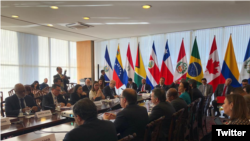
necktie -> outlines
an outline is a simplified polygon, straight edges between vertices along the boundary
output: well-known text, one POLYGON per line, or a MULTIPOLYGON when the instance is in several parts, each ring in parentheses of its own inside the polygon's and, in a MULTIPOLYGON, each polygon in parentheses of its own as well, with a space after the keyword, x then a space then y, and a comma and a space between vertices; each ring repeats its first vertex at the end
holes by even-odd
POLYGON ((24 99, 22 98, 20 99, 21 103, 21 107, 22 109, 25 108, 24 101, 24 99))
POLYGON ((142 85, 142 91, 144 91, 144 85, 142 85))
POLYGON ((223 92, 222 96, 225 96, 225 91, 226 93, 227 86, 225 86, 223 92))

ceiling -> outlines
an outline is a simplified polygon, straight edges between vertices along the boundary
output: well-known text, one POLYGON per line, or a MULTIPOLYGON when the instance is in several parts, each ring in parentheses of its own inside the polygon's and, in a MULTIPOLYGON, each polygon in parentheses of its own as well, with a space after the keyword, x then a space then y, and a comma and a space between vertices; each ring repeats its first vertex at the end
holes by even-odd
POLYGON ((237 2, 233 1, 229 2, 215 2, 211 1, 203 2, 172 2, 168 1, 164 2, 135 2, 131 1, 121 2, 116 2, 112 1, 108 2, 100 2, 94 1, 90 2, 72 1, 57 1, 53 2, 45 1, 27 1, 23 2, 19 1, 1 1, 1 28, 4 29, 43 36, 73 41, 96 40, 101 40, 148 35, 163 33, 182 31, 207 28, 243 24, 250 24, 250 2, 237 2), (77 30, 71 29, 66 27, 65 24, 77 22, 78 21, 83 22, 94 26, 87 29, 77 30), (142 5, 147 4, 153 5, 151 9, 142 9, 142 5), (59 10, 54 10, 49 7, 53 5, 59 6, 59 10), (83 20, 84 15, 90 17, 90 20, 83 20), (11 15, 18 15, 20 18, 12 18, 11 15), (48 24, 53 24, 53 27, 45 26, 48 24))

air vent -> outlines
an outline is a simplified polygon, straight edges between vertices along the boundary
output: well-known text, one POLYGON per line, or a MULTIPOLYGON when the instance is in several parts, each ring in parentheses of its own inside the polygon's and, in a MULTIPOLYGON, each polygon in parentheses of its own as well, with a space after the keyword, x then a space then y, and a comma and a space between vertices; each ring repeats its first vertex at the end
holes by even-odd
POLYGON ((94 27, 95 26, 89 25, 81 22, 77 22, 75 23, 71 23, 66 25, 66 27, 73 29, 85 29, 90 27, 94 27))

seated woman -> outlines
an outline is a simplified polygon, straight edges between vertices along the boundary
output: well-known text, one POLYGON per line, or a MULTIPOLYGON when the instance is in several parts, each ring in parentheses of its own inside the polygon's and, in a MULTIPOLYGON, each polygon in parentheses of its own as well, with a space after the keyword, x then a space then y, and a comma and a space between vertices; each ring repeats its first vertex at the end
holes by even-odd
POLYGON ((100 88, 99 90, 99 84, 96 80, 93 84, 92 89, 90 91, 89 95, 89 99, 94 101, 98 101, 102 99, 105 99, 105 97, 102 92, 100 88))
POLYGON ((31 85, 32 90, 39 90, 39 82, 38 81, 34 81, 31 85))
POLYGON ((101 79, 98 80, 99 86, 99 87, 102 91, 103 93, 104 85, 103 80, 101 79))
POLYGON ((86 97, 87 97, 87 93, 83 92, 82 87, 82 86, 78 84, 74 87, 73 91, 70 96, 70 101, 71 105, 74 105, 77 101, 86 97))
POLYGON ((189 83, 187 82, 182 82, 179 84, 178 91, 179 93, 180 91, 181 95, 179 97, 183 99, 188 105, 191 103, 191 98, 188 92, 190 89, 189 83))
POLYGON ((28 85, 23 86, 25 87, 26 96, 27 95, 31 96, 34 100, 34 95, 31 91, 31 87, 28 85))
POLYGON ((250 123, 248 113, 248 109, 247 104, 245 100, 242 95, 236 94, 229 94, 231 95, 227 95, 224 101, 223 107, 224 113, 230 117, 229 121, 224 123, 226 125, 250 125, 250 123))

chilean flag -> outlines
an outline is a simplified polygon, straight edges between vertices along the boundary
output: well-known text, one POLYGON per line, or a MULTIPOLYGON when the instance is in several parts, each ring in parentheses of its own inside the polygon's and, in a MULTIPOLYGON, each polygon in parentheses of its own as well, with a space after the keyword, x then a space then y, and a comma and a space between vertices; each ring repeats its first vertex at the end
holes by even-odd
POLYGON ((118 44, 117 55, 116 53, 116 58, 114 66, 113 76, 113 80, 117 81, 116 82, 116 88, 119 89, 123 84, 122 79, 123 81, 123 69, 121 57, 119 46, 118 44))
POLYGON ((169 48, 168 45, 168 40, 166 43, 165 50, 163 58, 163 60, 161 68, 161 77, 164 77, 165 79, 165 85, 169 85, 172 84, 173 80, 173 68, 171 59, 170 54, 169 48))
POLYGON ((159 83, 160 77, 160 72, 158 66, 157 56, 156 54, 154 42, 153 41, 152 51, 150 57, 148 66, 148 70, 149 72, 146 80, 147 84, 149 84, 153 90, 154 86, 155 86, 159 83))
POLYGON ((128 78, 134 78, 134 67, 131 53, 130 49, 130 45, 128 43, 127 55, 126 59, 127 57, 126 63, 124 68, 123 77, 123 82, 126 86, 128 82, 128 78))

